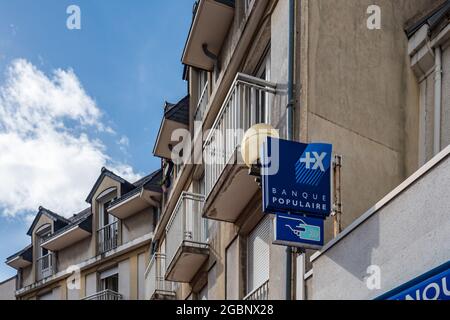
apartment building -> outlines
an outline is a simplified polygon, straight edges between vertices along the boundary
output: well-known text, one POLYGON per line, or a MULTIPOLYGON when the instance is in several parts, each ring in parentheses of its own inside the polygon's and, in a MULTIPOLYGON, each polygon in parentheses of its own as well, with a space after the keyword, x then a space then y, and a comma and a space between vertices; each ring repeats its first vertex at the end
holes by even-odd
POLYGON ((446 90, 448 0, 198 0, 194 6, 192 23, 182 56, 188 92, 179 102, 163 104, 164 113, 153 152, 161 161, 162 169, 132 184, 104 168, 87 199, 90 208, 68 219, 44 208, 40 209, 29 231, 30 245, 7 259, 7 263, 18 270, 16 298, 23 299, 241 299, 247 300, 298 299, 377 298, 388 292, 393 295, 399 292, 396 288, 421 272, 435 268, 448 257, 445 213, 447 182, 449 132, 446 90), (258 176, 244 164, 241 154, 241 142, 245 132, 255 124, 267 124, 279 130, 280 137, 303 142, 328 142, 334 145, 333 216, 327 221, 325 232, 327 245, 319 252, 294 250, 272 244, 272 216, 263 214, 258 176), (388 272, 380 289, 370 290, 364 280, 367 269, 373 264, 388 272), (380 29, 368 28, 368 9, 375 1, 381 11, 380 29), (429 208, 432 212, 419 242, 413 241, 418 221, 429 208), (69 289, 73 274, 72 265, 78 266, 81 275, 79 289, 69 289), (434 240, 444 244, 427 250, 429 242, 434 240), (405 255, 414 265, 405 272, 405 255))
POLYGON ((449 214, 449 192, 450 136, 449 131, 450 101, 448 97, 450 81, 450 23, 450 1, 430 2, 424 12, 407 23, 406 32, 408 40, 409 69, 413 71, 418 88, 419 108, 418 160, 420 168, 406 180, 379 201, 341 234, 318 253, 312 255, 313 275, 308 280, 308 289, 307 295, 309 299, 381 299, 404 300, 450 300, 450 267, 449 238, 450 233, 449 214))
POLYGON ((373 1, 349 0, 238 0, 234 1, 200 0, 194 5, 193 19, 182 58, 185 68, 184 77, 188 84, 188 96, 178 103, 164 105, 164 115, 153 153, 162 159, 164 183, 161 215, 155 230, 152 254, 149 298, 204 299, 304 299, 313 297, 311 251, 299 252, 272 244, 272 217, 262 213, 260 187, 242 160, 240 146, 245 131, 257 123, 269 124, 279 130, 280 137, 303 142, 327 142, 333 144, 336 158, 333 167, 335 175, 333 217, 326 222, 326 242, 330 242, 343 230, 350 226, 370 208, 413 173, 434 154, 426 153, 430 127, 424 129, 424 116, 429 119, 421 99, 421 89, 411 62, 411 55, 419 51, 413 49, 405 29, 409 23, 444 2, 425 0, 376 1, 381 13, 381 28, 369 28, 367 22, 373 1), (177 148, 186 130, 193 143, 181 152, 177 148))
POLYGON ((65 213, 56 213, 41 206, 27 233, 30 238, 30 245, 7 258, 6 263, 17 270, 16 298, 22 300, 102 300, 145 299, 144 276, 149 257, 149 249, 159 210, 159 204, 161 197, 161 170, 157 171, 132 184, 104 167, 86 199, 87 208, 67 219, 65 213))
POLYGON ((14 300, 16 299, 15 294, 17 278, 15 275, 14 277, 7 279, 2 282, 0 282, 0 300, 14 300))

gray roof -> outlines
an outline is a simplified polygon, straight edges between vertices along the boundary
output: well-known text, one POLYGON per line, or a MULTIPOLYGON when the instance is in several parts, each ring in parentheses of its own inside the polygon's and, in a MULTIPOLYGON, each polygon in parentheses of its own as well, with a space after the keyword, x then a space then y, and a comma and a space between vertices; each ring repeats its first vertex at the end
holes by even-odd
POLYGON ((54 232, 45 239, 46 240, 50 239, 58 235, 75 226, 78 226, 83 229, 89 232, 92 232, 92 217, 91 208, 88 208, 73 216, 70 220, 71 222, 67 225, 65 227, 61 228, 54 232))
POLYGON ((71 222, 71 224, 73 224, 79 221, 84 219, 86 217, 91 213, 91 208, 89 207, 74 215, 69 219, 71 222))
MULTIPOLYGON (((27 234, 31 235, 34 228, 41 215, 45 214, 54 221, 54 232, 47 238, 49 239, 69 229, 74 226, 78 226, 89 232, 92 232, 92 216, 91 207, 85 209, 68 219, 50 210, 43 207, 39 207, 39 210, 28 231, 27 234)), ((162 193, 160 183, 162 176, 162 169, 155 171, 132 184, 105 168, 102 168, 102 172, 94 186, 88 198, 93 196, 93 194, 105 176, 107 176, 122 183, 125 194, 115 201, 113 203, 121 202, 122 201, 139 191, 143 188, 149 190, 162 193)), ((30 245, 7 258, 7 261, 18 256, 24 256, 25 259, 31 259, 32 251, 32 245, 30 245)))
POLYGON ((25 259, 31 262, 32 260, 32 244, 28 245, 28 246, 12 255, 5 259, 7 263, 10 259, 11 260, 16 257, 21 256, 25 259))
POLYGON ((104 167, 101 169, 101 173, 91 190, 87 198, 86 197, 86 202, 91 203, 93 197, 95 193, 95 192, 100 185, 103 179, 107 176, 114 180, 118 181, 121 185, 123 194, 124 193, 126 193, 135 188, 134 186, 123 178, 117 175, 113 172, 104 167))
POLYGON ((147 176, 133 184, 137 187, 143 187, 144 189, 156 192, 162 192, 161 185, 160 183, 162 179, 162 169, 153 172, 147 176))
POLYGON ((444 19, 450 17, 450 0, 446 0, 438 3, 430 8, 429 10, 413 20, 406 29, 406 33, 409 38, 413 36, 421 27, 427 24, 429 26, 429 30, 430 34, 437 31, 437 32, 441 31, 441 22, 447 22, 444 24, 447 24, 448 19, 444 19))
POLYGON ((189 124, 189 95, 188 95, 182 99, 177 103, 173 104, 166 102, 164 108, 164 118, 170 120, 178 122, 187 125, 189 124))
POLYGON ((122 202, 127 199, 140 192, 143 188, 146 190, 162 193, 160 182, 162 179, 162 170, 160 169, 150 174, 134 183, 135 188, 129 192, 123 195, 119 198, 113 201, 109 206, 110 207, 122 202))
POLYGON ((68 224, 70 224, 70 220, 63 217, 41 206, 40 208, 39 206, 38 212, 29 229, 26 234, 31 236, 33 230, 35 226, 42 214, 44 214, 54 221, 55 223, 55 229, 58 229, 68 224))

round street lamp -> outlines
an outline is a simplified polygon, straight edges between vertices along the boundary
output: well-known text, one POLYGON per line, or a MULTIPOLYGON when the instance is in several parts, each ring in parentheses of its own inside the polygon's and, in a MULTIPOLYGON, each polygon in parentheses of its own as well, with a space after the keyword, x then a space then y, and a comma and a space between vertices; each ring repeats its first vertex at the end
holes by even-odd
POLYGON ((270 125, 268 124, 256 124, 249 129, 244 135, 241 145, 241 152, 242 158, 245 164, 251 169, 255 166, 258 166, 261 154, 261 150, 262 144, 266 141, 267 137, 279 138, 279 132, 270 125))

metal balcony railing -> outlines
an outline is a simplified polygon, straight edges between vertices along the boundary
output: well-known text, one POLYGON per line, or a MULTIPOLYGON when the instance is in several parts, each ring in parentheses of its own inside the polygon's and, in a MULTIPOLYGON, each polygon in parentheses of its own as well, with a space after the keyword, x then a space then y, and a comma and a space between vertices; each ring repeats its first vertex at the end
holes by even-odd
POLYGON ((98 251, 99 254, 101 254, 117 248, 118 244, 118 221, 116 221, 112 223, 105 226, 101 228, 97 231, 98 251))
POLYGON ((37 259, 37 276, 38 280, 41 280, 48 277, 52 275, 56 272, 56 264, 55 257, 53 253, 49 253, 37 259))
POLYGON ((271 124, 271 118, 272 106, 276 89, 276 85, 267 81, 247 75, 238 73, 235 79, 232 88, 228 94, 212 128, 204 143, 203 151, 205 166, 205 193, 207 198, 214 187, 217 181, 236 150, 240 148, 241 142, 246 131, 255 124, 264 123, 271 124))
POLYGON ((178 250, 182 245, 204 248, 208 247, 207 240, 207 220, 202 218, 202 212, 204 201, 204 196, 187 192, 183 192, 166 227, 166 271, 178 250))
POLYGON ((259 287, 248 294, 243 300, 252 301, 264 300, 268 300, 269 298, 269 280, 267 280, 264 284, 259 287))
POLYGON ((148 272, 146 275, 146 288, 148 289, 147 294, 147 299, 152 299, 156 294, 167 295, 175 295, 174 283, 170 281, 165 280, 166 262, 166 256, 163 254, 155 253, 150 261, 149 266, 148 272))
POLYGON ((120 294, 114 291, 110 290, 104 290, 102 291, 86 297, 81 300, 122 300, 123 298, 124 297, 120 294))
POLYGON ((194 117, 195 122, 196 121, 203 121, 203 118, 209 101, 208 88, 208 82, 207 82, 202 90, 201 96, 199 98, 197 106, 194 117))

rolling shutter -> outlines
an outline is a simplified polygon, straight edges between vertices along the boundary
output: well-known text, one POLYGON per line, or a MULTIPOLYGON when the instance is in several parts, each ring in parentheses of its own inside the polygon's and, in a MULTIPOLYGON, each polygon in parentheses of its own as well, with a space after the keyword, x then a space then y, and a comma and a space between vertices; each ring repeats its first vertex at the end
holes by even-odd
POLYGON ((100 273, 100 280, 103 280, 119 273, 118 267, 114 267, 114 268, 109 269, 100 273))
POLYGON ((270 233, 271 227, 270 218, 266 216, 260 223, 249 235, 248 239, 247 248, 248 255, 247 262, 247 294, 260 287, 269 279, 270 249, 270 233))
POLYGON ((239 258, 239 238, 236 238, 231 245, 227 248, 226 253, 226 300, 239 300, 239 276, 240 272, 239 271, 240 267, 239 258))

